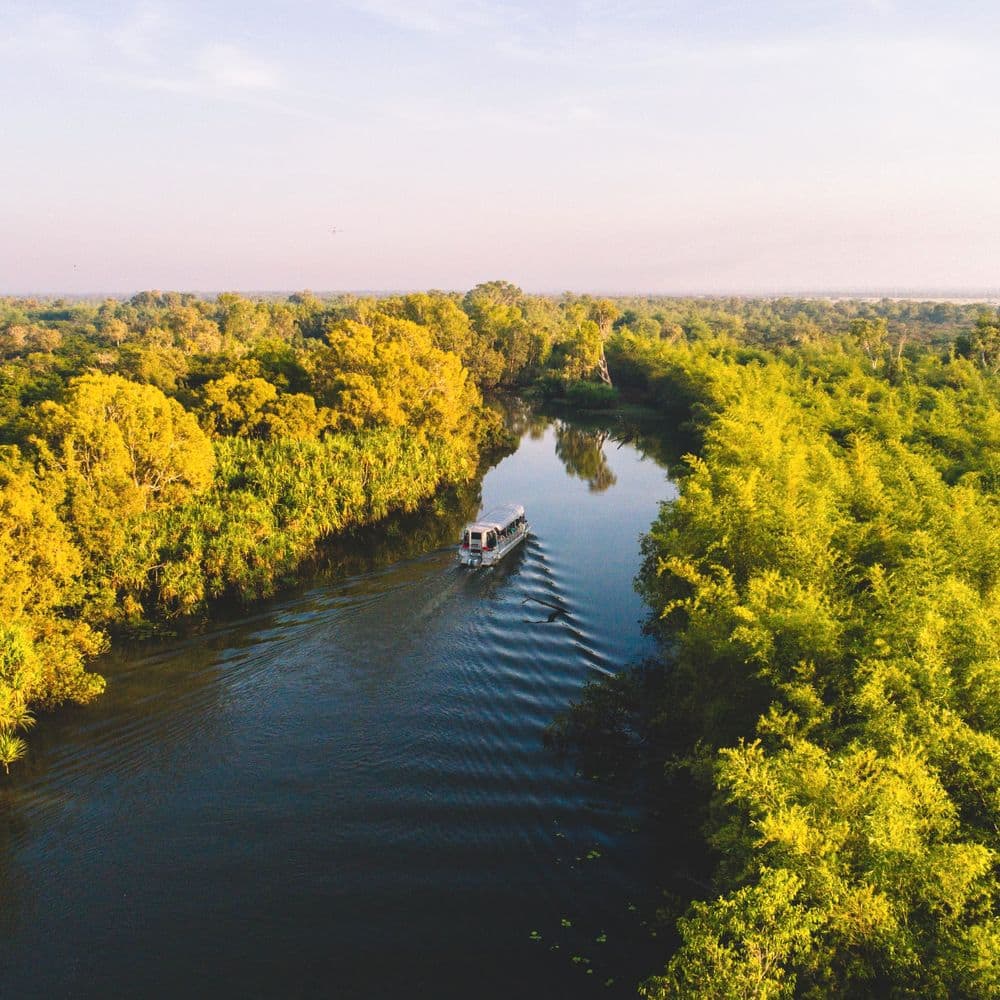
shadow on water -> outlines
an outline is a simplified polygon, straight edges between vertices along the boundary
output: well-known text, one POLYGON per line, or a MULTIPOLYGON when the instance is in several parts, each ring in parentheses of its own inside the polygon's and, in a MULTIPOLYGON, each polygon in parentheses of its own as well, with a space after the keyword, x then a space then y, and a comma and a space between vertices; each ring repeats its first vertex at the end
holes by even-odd
POLYGON ((640 627, 646 612, 631 585, 639 563, 638 539, 671 489, 662 467, 633 445, 584 427, 567 450, 569 422, 520 413, 521 445, 474 485, 437 498, 432 508, 342 540, 328 549, 318 573, 281 597, 166 641, 119 647, 99 666, 110 682, 98 704, 55 714, 34 732, 29 759, 0 790, 1 930, 0 993, 12 996, 342 996, 527 997, 631 995, 635 976, 655 967, 655 950, 641 923, 657 903, 649 882, 656 852, 640 808, 623 791, 585 781, 573 762, 544 748, 542 735, 592 678, 611 675, 654 649, 640 627), (497 567, 469 571, 454 559, 460 529, 481 507, 512 500, 526 504, 531 535, 497 567), (595 447, 614 486, 590 489, 595 447))

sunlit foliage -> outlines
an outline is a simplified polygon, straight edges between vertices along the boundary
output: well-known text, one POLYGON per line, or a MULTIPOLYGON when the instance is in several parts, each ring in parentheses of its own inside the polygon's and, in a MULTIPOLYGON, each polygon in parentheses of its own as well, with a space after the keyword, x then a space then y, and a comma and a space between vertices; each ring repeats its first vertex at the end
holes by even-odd
POLYGON ((475 471, 480 443, 496 438, 498 419, 483 408, 472 370, 483 343, 457 297, 435 293, 398 299, 322 301, 305 293, 281 303, 226 294, 213 301, 172 293, 151 292, 99 304, 6 302, 0 324, 0 421, 5 442, 0 455, 0 760, 6 769, 24 754, 34 710, 69 701, 85 702, 100 692, 104 682, 84 666, 105 645, 107 628, 145 629, 165 618, 194 613, 221 599, 253 600, 271 593, 334 534, 418 507, 445 484, 465 482, 475 471))
POLYGON ((854 326, 851 341, 752 353, 725 339, 669 342, 624 338, 617 347, 654 399, 678 394, 700 427, 704 446, 689 460, 679 499, 665 507, 645 543, 647 563, 640 583, 673 649, 667 711, 697 748, 718 747, 711 839, 719 859, 716 898, 696 903, 679 925, 683 945, 643 990, 647 997, 994 996, 1000 992, 1000 930, 996 908, 1000 810, 1000 511, 996 495, 997 385, 964 362, 919 352, 894 369, 883 329, 854 326))

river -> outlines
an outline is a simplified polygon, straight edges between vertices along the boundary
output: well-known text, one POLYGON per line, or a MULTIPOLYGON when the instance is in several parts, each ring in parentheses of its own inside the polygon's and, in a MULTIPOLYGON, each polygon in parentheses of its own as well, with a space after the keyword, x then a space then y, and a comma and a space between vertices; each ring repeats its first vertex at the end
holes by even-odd
POLYGON ((248 612, 171 640, 119 649, 97 665, 109 682, 102 700, 43 720, 31 736, 29 756, 0 787, 0 995, 12 997, 282 996, 484 998, 633 995, 635 979, 658 954, 644 924, 655 903, 653 838, 636 803, 585 776, 541 743, 545 729, 589 680, 654 652, 640 625, 647 611, 631 585, 639 565, 639 539, 673 489, 663 465, 631 443, 548 418, 525 418, 520 446, 484 475, 482 503, 523 502, 533 533, 496 569, 465 570, 456 564, 452 531, 416 555, 408 529, 396 529, 399 550, 341 577, 327 575, 248 612))

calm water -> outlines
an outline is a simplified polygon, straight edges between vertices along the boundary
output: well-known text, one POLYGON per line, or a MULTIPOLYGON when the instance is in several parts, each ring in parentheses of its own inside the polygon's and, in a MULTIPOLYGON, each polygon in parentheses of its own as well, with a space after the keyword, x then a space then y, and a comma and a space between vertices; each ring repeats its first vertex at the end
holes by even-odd
POLYGON ((653 971, 657 951, 640 923, 650 911, 651 842, 638 810, 584 777, 542 745, 543 730, 590 679, 652 652, 639 627, 645 611, 631 585, 639 563, 638 539, 672 489, 663 467, 630 445, 536 418, 515 453, 489 472, 482 483, 482 503, 524 502, 533 535, 497 569, 461 570, 449 543, 330 583, 317 584, 190 638, 120 652, 102 663, 109 691, 96 705, 46 720, 32 736, 30 758, 0 790, 0 995, 14 997, 210 996, 469 997, 629 995, 629 971, 653 971))

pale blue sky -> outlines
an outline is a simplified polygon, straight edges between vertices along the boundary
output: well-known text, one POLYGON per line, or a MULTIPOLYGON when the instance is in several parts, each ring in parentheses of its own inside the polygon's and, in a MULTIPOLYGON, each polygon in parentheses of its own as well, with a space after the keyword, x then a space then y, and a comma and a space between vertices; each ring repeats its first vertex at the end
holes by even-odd
POLYGON ((1000 3, 964 0, 948 5, 917 0, 814 0, 729 3, 612 0, 325 0, 284 2, 0 2, 0 292, 63 291, 467 288, 482 280, 504 277, 534 291, 756 292, 837 289, 980 289, 1000 287, 1000 3))

